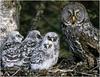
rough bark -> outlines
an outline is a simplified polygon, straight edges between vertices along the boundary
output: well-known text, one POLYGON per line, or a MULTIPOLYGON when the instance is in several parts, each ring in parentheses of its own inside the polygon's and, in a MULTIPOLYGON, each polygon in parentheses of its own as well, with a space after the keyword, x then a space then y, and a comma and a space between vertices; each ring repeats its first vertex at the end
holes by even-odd
POLYGON ((7 34, 8 32, 13 31, 18 29, 18 18, 17 20, 18 16, 17 12, 18 14, 16 6, 16 1, 12 0, 0 0, 0 48, 1 46, 4 42, 7 34))

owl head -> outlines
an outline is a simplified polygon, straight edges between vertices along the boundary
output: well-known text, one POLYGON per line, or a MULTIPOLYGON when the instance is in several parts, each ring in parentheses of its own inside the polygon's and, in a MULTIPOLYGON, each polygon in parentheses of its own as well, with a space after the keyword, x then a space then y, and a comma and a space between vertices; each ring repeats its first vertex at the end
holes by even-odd
POLYGON ((7 38, 7 42, 17 42, 21 43, 21 42, 23 38, 23 36, 17 31, 12 31, 8 33, 7 38))
POLYGON ((37 30, 31 30, 33 31, 29 31, 28 36, 27 34, 26 41, 28 39, 32 39, 38 41, 42 39, 42 37, 39 31, 37 30))
POLYGON ((59 37, 57 33, 53 32, 49 32, 45 35, 44 39, 47 40, 51 41, 52 42, 56 45, 58 45, 59 41, 59 37))
POLYGON ((88 18, 88 15, 85 7, 81 4, 76 2, 71 2, 64 7, 61 13, 61 20, 65 25, 70 25, 74 27, 74 26, 81 26, 79 24, 80 24, 85 21, 88 20, 89 18, 88 18), (78 25, 77 25, 78 24, 78 25))

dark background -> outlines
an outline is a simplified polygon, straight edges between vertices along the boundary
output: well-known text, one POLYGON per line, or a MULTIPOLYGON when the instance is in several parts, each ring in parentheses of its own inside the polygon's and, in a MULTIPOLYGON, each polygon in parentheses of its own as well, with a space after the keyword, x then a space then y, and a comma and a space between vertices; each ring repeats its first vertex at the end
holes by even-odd
MULTIPOLYGON (((63 36, 62 38, 62 33, 60 27, 60 14, 61 10, 63 7, 65 5, 69 3, 69 1, 20 1, 21 8, 20 17, 20 24, 19 29, 20 33, 24 36, 26 36, 28 32, 29 31, 33 29, 36 29, 40 31, 42 35, 43 35, 48 32, 51 31, 58 33, 60 37, 60 42, 61 40, 60 44, 61 48, 60 49, 61 54, 60 52, 60 57, 65 57, 71 55, 71 52, 68 51, 68 47, 65 42, 63 36)), ((89 15, 91 21, 94 27, 99 28, 99 2, 97 1, 77 1, 83 4, 86 8, 89 15)))

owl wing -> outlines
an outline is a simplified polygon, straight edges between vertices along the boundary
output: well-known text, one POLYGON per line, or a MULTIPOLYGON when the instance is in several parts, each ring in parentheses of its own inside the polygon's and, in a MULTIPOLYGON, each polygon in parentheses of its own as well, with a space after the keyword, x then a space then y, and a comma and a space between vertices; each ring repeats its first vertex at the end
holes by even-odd
POLYGON ((71 50, 76 59, 79 59, 79 61, 82 60, 84 61, 85 55, 84 56, 84 51, 80 42, 79 43, 79 39, 76 35, 72 34, 75 33, 73 29, 69 26, 71 25, 67 26, 66 25, 62 23, 61 28, 62 26, 62 31, 65 36, 65 40, 68 44, 70 49, 70 52, 71 50))
MULTIPOLYGON (((93 49, 89 51, 94 54, 96 57, 96 55, 100 53, 99 50, 99 44, 98 46, 99 42, 99 30, 93 27, 91 23, 85 23, 83 27, 83 31, 82 31, 79 39, 81 43, 82 42, 83 43, 84 41, 85 45, 86 46, 90 49, 93 49)), ((99 56, 100 55, 98 55, 98 56, 99 56)))
POLYGON ((3 59, 5 59, 5 56, 7 52, 6 52, 8 48, 9 50, 9 48, 11 45, 11 43, 7 42, 9 43, 5 42, 0 48, 0 50, 1 54, 0 54, 1 66, 2 68, 4 65, 4 60, 5 62, 7 61, 3 59))
POLYGON ((43 51, 45 50, 39 50, 39 49, 35 51, 32 53, 31 61, 30 59, 32 65, 33 64, 39 64, 43 63, 46 59, 48 59, 49 56, 50 55, 45 52, 43 51))
POLYGON ((1 57, 2 57, 9 51, 7 50, 12 50, 9 48, 13 47, 12 43, 11 42, 7 42, 3 44, 0 50, 1 52, 1 57))
POLYGON ((23 55, 29 57, 27 56, 31 55, 33 49, 36 47, 37 43, 36 41, 32 40, 27 40, 23 42, 21 47, 21 51, 25 54, 23 55))
POLYGON ((18 44, 12 44, 11 47, 10 47, 7 49, 3 51, 2 52, 2 63, 4 66, 11 67, 15 65, 16 64, 17 66, 17 62, 20 61, 20 52, 16 50, 19 48, 20 44, 16 43, 18 44))
POLYGON ((38 50, 38 52, 34 51, 36 52, 33 52, 31 59, 31 63, 34 64, 38 64, 43 63, 44 59, 44 57, 45 53, 41 50, 38 50))
POLYGON ((37 42, 36 41, 32 39, 33 40, 30 39, 25 40, 23 41, 21 46, 20 49, 21 55, 23 62, 23 66, 28 67, 30 62, 30 58, 32 55, 32 53, 35 48, 37 44, 37 42))

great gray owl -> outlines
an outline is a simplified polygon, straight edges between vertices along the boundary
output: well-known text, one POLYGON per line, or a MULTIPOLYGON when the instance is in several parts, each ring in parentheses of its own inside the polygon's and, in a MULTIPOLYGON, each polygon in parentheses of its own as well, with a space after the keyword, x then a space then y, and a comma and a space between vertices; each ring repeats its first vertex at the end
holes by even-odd
POLYGON ((47 33, 44 37, 39 47, 37 48, 36 49, 32 54, 31 61, 31 69, 34 70, 39 70, 48 69, 53 66, 53 65, 57 63, 59 53, 59 49, 58 51, 59 48, 57 48, 58 46, 56 45, 59 45, 59 41, 58 43, 59 38, 57 34, 53 32, 49 32, 51 33, 47 33))
POLYGON ((92 66, 93 66, 95 61, 96 61, 95 58, 95 56, 99 56, 98 45, 99 40, 98 39, 98 31, 97 29, 93 27, 92 23, 91 23, 87 13, 86 9, 82 4, 75 2, 70 2, 69 4, 64 7, 61 13, 61 25, 62 31, 65 36, 65 39, 69 45, 70 48, 72 52, 73 52, 76 59, 82 61, 88 60, 89 65, 92 66))
POLYGON ((25 67, 29 66, 29 62, 31 62, 29 60, 31 56, 32 52, 32 50, 34 50, 39 44, 42 40, 42 37, 39 31, 37 30, 32 30, 31 32, 30 30, 27 36, 24 41, 23 41, 21 46, 20 47, 20 52, 22 52, 22 56, 24 61, 23 66, 27 66, 25 67))
POLYGON ((2 49, 0 50, 2 53, 2 63, 3 67, 11 67, 18 66, 22 65, 21 58, 20 59, 21 56, 19 51, 16 50, 20 47, 22 39, 23 39, 23 36, 17 31, 13 31, 9 33, 8 33, 6 42, 4 44, 2 47, 2 49))
POLYGON ((53 61, 54 65, 57 63, 59 55, 59 47, 60 49, 59 44, 60 46, 59 41, 59 37, 57 33, 53 32, 49 32, 44 36, 47 37, 43 39, 48 40, 52 42, 53 42, 55 50, 53 51, 55 51, 54 54, 54 63, 53 61))

